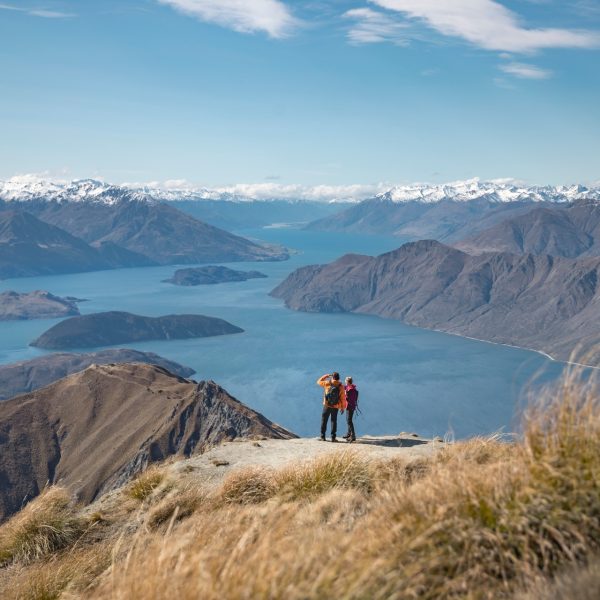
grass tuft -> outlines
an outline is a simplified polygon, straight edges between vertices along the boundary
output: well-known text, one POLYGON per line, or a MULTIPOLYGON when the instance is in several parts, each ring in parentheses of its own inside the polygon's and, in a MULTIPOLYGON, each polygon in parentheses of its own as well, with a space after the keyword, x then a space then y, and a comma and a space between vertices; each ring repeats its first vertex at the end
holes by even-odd
POLYGON ((355 452, 340 452, 317 459, 313 462, 290 466, 276 473, 275 480, 278 495, 287 501, 304 501, 311 500, 333 489, 353 489, 368 493, 373 489, 373 473, 370 462, 365 459, 355 452))
POLYGON ((238 504, 242 505, 251 504, 257 504, 265 501, 272 497, 276 491, 272 472, 267 469, 254 467, 232 472, 226 477, 223 482, 217 496, 224 504, 238 504))
POLYGON ((84 531, 84 522, 76 516, 69 494, 62 488, 50 487, 7 522, 0 527, 0 565, 12 562, 26 563, 48 555, 75 542, 84 531))
POLYGON ((131 498, 143 502, 151 496, 164 480, 165 476, 163 472, 157 468, 151 467, 137 476, 128 486, 125 493, 131 498))

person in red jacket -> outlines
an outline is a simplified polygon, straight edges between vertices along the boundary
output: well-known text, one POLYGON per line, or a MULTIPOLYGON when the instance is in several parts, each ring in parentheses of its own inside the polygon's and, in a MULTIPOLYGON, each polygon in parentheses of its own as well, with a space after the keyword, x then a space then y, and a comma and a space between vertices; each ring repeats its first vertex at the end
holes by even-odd
POLYGON ((332 372, 334 373, 324 375, 317 380, 317 384, 324 388, 323 407, 321 426, 321 434, 320 439, 325 442, 328 419, 331 417, 331 441, 336 443, 337 421, 338 411, 344 412, 346 405, 345 389, 340 380, 339 372, 332 372))
POLYGON ((358 407, 358 391, 356 387, 353 383, 352 377, 345 377, 345 394, 347 406, 347 432, 344 437, 348 442, 352 442, 356 441, 356 436, 353 421, 354 414, 358 407))

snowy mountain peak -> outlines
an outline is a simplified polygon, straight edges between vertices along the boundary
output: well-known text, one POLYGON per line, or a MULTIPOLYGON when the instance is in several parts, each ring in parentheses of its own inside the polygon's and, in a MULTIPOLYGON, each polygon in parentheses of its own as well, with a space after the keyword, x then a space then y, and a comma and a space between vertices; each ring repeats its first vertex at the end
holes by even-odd
POLYGON ((476 178, 442 184, 417 183, 389 188, 383 184, 330 186, 326 185, 309 186, 273 183, 243 184, 213 189, 193 186, 181 181, 174 181, 163 183, 113 185, 99 180, 87 179, 68 181, 53 181, 33 175, 20 175, 0 182, 0 201, 19 201, 94 202, 113 204, 123 201, 218 201, 241 202, 265 201, 310 202, 357 202, 374 198, 400 203, 407 202, 435 203, 443 200, 468 201, 483 199, 494 202, 536 201, 569 202, 588 199, 600 201, 600 187, 586 187, 582 185, 560 186, 528 186, 520 182, 508 179, 485 181, 476 178))
POLYGON ((494 202, 538 202, 542 201, 551 202, 569 202, 588 199, 600 199, 600 188, 588 188, 582 185, 562 186, 528 186, 513 180, 504 180, 482 181, 476 178, 468 180, 442 184, 415 184, 403 186, 397 186, 377 197, 398 203, 414 201, 433 203, 443 200, 462 201, 468 201, 484 199, 494 202))

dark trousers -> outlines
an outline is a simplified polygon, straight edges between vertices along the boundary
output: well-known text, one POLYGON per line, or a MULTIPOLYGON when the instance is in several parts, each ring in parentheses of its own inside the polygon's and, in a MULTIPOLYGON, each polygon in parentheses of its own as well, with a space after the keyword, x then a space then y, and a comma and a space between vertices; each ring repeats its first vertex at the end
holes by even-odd
POLYGON ((336 437, 337 430, 337 426, 338 408, 324 407, 322 412, 321 431, 321 436, 325 437, 326 433, 328 420, 331 415, 331 434, 332 438, 336 437))
POLYGON ((353 409, 347 409, 346 413, 347 427, 347 432, 346 437, 351 438, 349 439, 355 440, 356 436, 353 421, 353 417, 355 410, 353 409))

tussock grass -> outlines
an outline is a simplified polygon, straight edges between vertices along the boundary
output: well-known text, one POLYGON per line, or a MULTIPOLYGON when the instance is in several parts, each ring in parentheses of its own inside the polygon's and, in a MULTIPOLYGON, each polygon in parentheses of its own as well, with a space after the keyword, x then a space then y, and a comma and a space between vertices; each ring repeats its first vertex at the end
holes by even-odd
POLYGON ((230 473, 224 480, 217 495, 218 499, 227 504, 240 504, 240 505, 261 503, 269 499, 275 494, 276 490, 273 473, 268 469, 252 467, 230 473))
POLYGON ((568 569, 553 579, 541 580, 534 583, 524 592, 518 594, 514 600, 597 600, 600 596, 600 559, 596 557, 587 565, 568 569))
POLYGON ((189 517, 206 501, 207 496, 203 490, 196 488, 189 488, 182 490, 177 490, 172 494, 166 497, 149 511, 147 520, 147 524, 151 529, 155 529, 166 523, 180 521, 189 517))
POLYGON ((16 561, 24 563, 46 556, 75 542, 84 531, 84 522, 77 517, 69 495, 64 489, 51 486, 7 522, 0 527, 0 565, 16 561))
POLYGON ((348 451, 346 452, 338 452, 319 458, 312 462, 287 467, 276 473, 274 479, 278 495, 287 501, 306 501, 311 500, 333 489, 353 489, 368 493, 373 489, 374 474, 369 461, 360 456, 357 452, 348 451))
POLYGON ((111 555, 110 548, 105 544, 99 544, 93 547, 82 549, 76 553, 63 553, 32 567, 14 569, 8 573, 6 578, 0 578, 0 596, 5 600, 54 600, 70 598, 85 597, 99 577, 111 564, 111 555))
POLYGON ((143 502, 150 497, 155 490, 163 483, 165 476, 163 471, 156 467, 151 467, 138 475, 128 486, 125 493, 131 498, 143 502))

